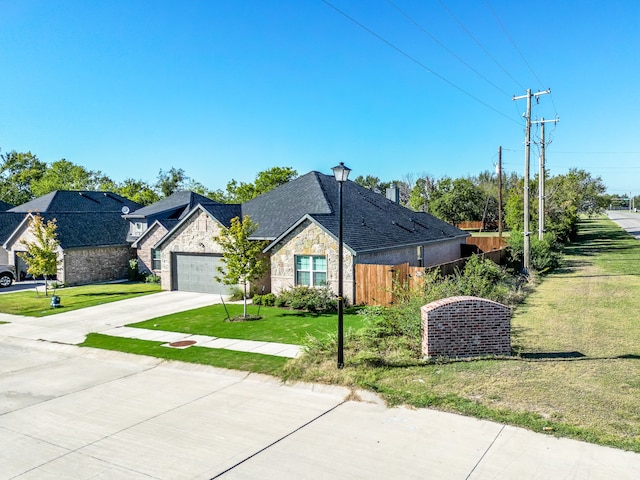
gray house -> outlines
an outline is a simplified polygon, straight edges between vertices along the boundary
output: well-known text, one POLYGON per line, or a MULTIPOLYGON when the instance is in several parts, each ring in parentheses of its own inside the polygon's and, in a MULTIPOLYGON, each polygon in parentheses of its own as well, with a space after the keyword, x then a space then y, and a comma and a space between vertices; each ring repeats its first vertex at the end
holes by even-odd
POLYGON ((0 239, 7 254, 7 263, 15 265, 19 275, 23 276, 27 268, 18 253, 26 250, 22 241, 33 241, 33 234, 30 228, 31 219, 36 213, 42 216, 45 221, 55 220, 57 225, 57 233, 60 246, 59 251, 60 265, 57 276, 58 280, 69 285, 88 283, 126 278, 129 261, 135 254, 126 240, 129 224, 122 216, 123 211, 138 209, 140 205, 125 198, 110 192, 80 191, 55 191, 31 201, 0 213, 0 239))
MULTIPOLYGON (((277 292, 295 285, 327 285, 337 291, 338 263, 338 185, 334 177, 317 172, 311 172, 241 205, 227 205, 210 202, 191 209, 154 244, 164 289, 204 292, 227 292, 227 287, 215 281, 216 268, 221 262, 221 250, 214 240, 222 226, 228 227, 232 218, 248 216, 260 226, 253 238, 270 242, 264 251, 270 261, 270 277, 261 281, 267 291, 277 292)), ((351 300, 355 298, 355 265, 359 263, 372 264, 393 264, 408 263, 415 266, 430 266, 458 259, 461 255, 461 246, 469 235, 455 227, 426 213, 415 212, 353 182, 346 182, 343 187, 344 235, 344 291, 351 300)))

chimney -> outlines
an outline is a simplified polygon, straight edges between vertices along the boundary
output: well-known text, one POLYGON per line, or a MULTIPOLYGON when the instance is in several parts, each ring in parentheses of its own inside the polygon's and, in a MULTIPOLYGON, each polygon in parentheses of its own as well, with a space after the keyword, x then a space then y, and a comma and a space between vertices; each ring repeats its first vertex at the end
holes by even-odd
POLYGON ((398 187, 394 184, 393 184, 388 188, 386 189, 385 194, 386 198, 398 204, 399 204, 400 200, 400 192, 398 187))

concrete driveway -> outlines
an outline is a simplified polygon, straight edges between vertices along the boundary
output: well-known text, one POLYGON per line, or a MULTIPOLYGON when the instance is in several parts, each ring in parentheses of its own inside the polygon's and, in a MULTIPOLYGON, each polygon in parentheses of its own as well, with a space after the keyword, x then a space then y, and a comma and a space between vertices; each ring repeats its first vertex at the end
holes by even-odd
POLYGON ((0 321, 12 322, 10 325, 2 325, 0 335, 28 339, 70 344, 78 344, 84 341, 88 333, 100 333, 116 327, 165 315, 218 303, 221 301, 219 295, 205 294, 189 292, 164 291, 157 293, 128 299, 39 318, 9 315, 0 313, 0 321))

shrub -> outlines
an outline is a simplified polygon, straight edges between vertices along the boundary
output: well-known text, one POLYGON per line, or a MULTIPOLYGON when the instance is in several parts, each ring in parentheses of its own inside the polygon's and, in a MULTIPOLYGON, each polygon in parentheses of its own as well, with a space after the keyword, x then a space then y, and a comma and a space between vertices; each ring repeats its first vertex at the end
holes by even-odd
POLYGON ((233 285, 229 290, 229 295, 231 295, 231 300, 232 302, 236 302, 239 300, 244 300, 244 293, 241 288, 236 285, 233 285))
POLYGON ((509 296, 511 288, 511 284, 509 276, 505 270, 490 260, 482 259, 476 255, 472 255, 467 261, 463 269, 457 271, 452 280, 456 295, 467 295, 490 299, 498 302, 502 302, 509 296))
POLYGON ((268 293, 263 295, 257 294, 253 296, 253 304, 256 305, 270 306, 274 306, 276 301, 276 295, 272 293, 268 293))
POLYGON ((148 283, 159 284, 161 280, 159 275, 151 274, 145 277, 145 282, 148 283))
MULTIPOLYGON (((542 273, 558 268, 561 264, 562 256, 560 252, 562 246, 555 235, 551 233, 545 233, 543 240, 539 240, 536 236, 531 236, 530 241, 530 267, 536 271, 542 273)), ((522 232, 512 232, 509 242, 509 247, 510 263, 522 266, 524 251, 524 236, 522 232)))
POLYGON ((298 310, 306 310, 312 312, 333 312, 337 310, 337 300, 331 291, 328 287, 315 288, 304 286, 295 286, 280 293, 275 300, 274 305, 281 307, 288 307, 298 310))

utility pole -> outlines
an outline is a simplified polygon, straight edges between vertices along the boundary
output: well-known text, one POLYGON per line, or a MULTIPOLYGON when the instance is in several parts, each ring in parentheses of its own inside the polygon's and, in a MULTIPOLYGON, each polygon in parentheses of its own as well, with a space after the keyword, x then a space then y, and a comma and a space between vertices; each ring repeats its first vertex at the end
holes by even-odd
POLYGON ((524 231, 523 260, 523 269, 525 273, 528 273, 530 266, 530 230, 529 226, 530 214, 530 208, 529 204, 530 196, 530 148, 531 126, 531 101, 533 97, 537 98, 542 95, 550 93, 550 89, 542 92, 531 93, 531 89, 527 89, 526 95, 516 97, 512 96, 512 100, 527 99, 527 109, 525 115, 526 124, 525 137, 525 150, 524 183, 524 231))
POLYGON ((538 217, 539 221, 538 236, 538 240, 543 240, 544 234, 545 193, 545 128, 544 117, 541 118, 541 146, 539 164, 539 206, 538 217))
POLYGON ((502 194, 502 147, 499 145, 498 154, 497 174, 498 178, 498 235, 500 239, 502 236, 502 201, 503 203, 502 194))
POLYGON ((538 192, 539 196, 538 221, 539 219, 538 232, 538 239, 543 241, 544 233, 545 199, 546 201, 545 192, 545 179, 546 175, 545 168, 545 160, 546 162, 545 151, 546 146, 545 139, 545 123, 554 123, 559 121, 559 119, 549 120, 545 120, 543 116, 540 121, 531 122, 541 125, 541 144, 539 164, 539 188, 538 192))

